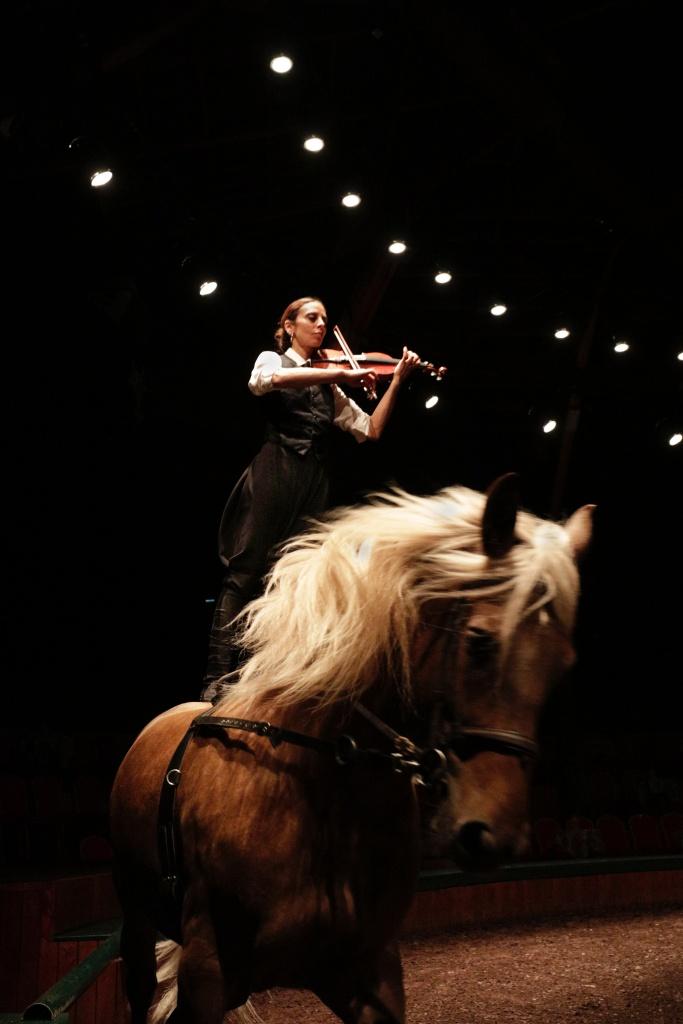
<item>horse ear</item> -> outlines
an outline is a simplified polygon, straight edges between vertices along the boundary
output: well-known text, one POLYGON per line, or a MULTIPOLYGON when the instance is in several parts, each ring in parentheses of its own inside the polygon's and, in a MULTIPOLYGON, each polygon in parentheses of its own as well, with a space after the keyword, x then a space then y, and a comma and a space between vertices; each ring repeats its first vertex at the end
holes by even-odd
POLYGON ((508 473, 498 478, 487 490, 487 499, 482 522, 482 542, 485 553, 492 558, 500 558, 506 555, 514 543, 514 532, 519 500, 519 476, 514 473, 508 473))
POLYGON ((570 544, 577 560, 585 553, 591 541, 593 522, 593 513, 596 507, 595 505, 585 505, 575 511, 565 524, 565 528, 569 536, 570 544))

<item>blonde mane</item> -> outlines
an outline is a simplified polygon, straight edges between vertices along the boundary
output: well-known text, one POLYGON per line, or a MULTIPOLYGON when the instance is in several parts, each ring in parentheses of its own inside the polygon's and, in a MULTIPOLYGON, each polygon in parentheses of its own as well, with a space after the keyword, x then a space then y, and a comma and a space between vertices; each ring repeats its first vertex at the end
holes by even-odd
POLYGON ((516 542, 505 557, 491 560, 482 549, 481 526, 486 496, 464 487, 448 487, 432 497, 417 497, 398 490, 373 496, 368 505, 340 510, 287 544, 269 576, 265 593, 242 613, 241 643, 250 657, 229 689, 228 701, 239 699, 243 708, 267 699, 282 707, 304 700, 322 708, 343 698, 357 699, 387 669, 403 682, 404 695, 410 698, 410 646, 423 603, 429 599, 465 597, 475 584, 478 598, 486 597, 505 605, 502 640, 504 650, 522 619, 552 600, 556 617, 567 630, 572 628, 578 594, 578 576, 566 531, 561 526, 519 511, 515 531, 516 542))

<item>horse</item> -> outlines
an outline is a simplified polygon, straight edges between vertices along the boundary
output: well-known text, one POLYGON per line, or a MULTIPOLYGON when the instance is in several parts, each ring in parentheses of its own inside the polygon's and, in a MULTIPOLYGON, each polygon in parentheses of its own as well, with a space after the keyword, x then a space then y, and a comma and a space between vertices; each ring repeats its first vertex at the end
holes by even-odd
POLYGON ((155 947, 158 931, 178 945, 171 975, 177 990, 172 1024, 218 1024, 229 1010, 246 1005, 252 993, 278 986, 309 989, 346 1024, 404 1024, 405 1002, 397 937, 413 896, 424 851, 477 870, 524 852, 528 842, 528 790, 539 716, 549 690, 575 659, 571 637, 579 589, 578 559, 590 540, 593 505, 578 509, 563 526, 518 509, 517 482, 508 474, 484 493, 453 486, 425 498, 396 489, 371 497, 363 506, 337 511, 285 546, 267 580, 265 591, 244 612, 241 639, 245 657, 224 697, 216 706, 193 702, 170 709, 145 726, 116 774, 111 803, 116 882, 123 913, 121 950, 132 1024, 145 1022, 157 985, 155 947))

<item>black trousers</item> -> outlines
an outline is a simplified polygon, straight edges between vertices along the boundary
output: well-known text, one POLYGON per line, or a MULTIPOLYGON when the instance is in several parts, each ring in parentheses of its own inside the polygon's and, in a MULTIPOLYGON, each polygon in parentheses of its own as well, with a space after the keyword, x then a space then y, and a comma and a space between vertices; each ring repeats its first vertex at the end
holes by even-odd
POLYGON ((217 598, 209 639, 208 658, 201 699, 216 701, 225 693, 225 685, 218 681, 238 666, 239 652, 234 643, 233 621, 246 604, 261 593, 265 579, 277 554, 278 546, 305 528, 309 517, 318 515, 327 507, 329 492, 329 476, 326 459, 313 450, 302 455, 273 441, 267 441, 239 480, 226 503, 219 530, 219 556, 226 569, 221 591, 217 598))

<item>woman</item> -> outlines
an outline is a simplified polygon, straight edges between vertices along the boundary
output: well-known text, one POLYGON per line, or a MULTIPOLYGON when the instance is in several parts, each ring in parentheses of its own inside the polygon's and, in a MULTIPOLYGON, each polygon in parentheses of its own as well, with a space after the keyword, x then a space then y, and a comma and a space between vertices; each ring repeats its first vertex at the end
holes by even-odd
POLYGON ((305 297, 292 302, 284 311, 275 334, 278 352, 264 351, 258 356, 249 381, 249 389, 268 404, 268 425, 264 445, 240 479, 225 505, 219 531, 219 555, 227 570, 216 605, 209 642, 209 657, 201 699, 215 702, 223 695, 225 686, 218 681, 237 666, 237 653, 232 643, 230 625, 245 605, 259 593, 277 545, 303 529, 307 518, 321 513, 327 506, 329 487, 327 451, 333 426, 350 432, 358 442, 379 439, 395 404, 399 388, 418 363, 420 357, 404 348, 389 387, 370 415, 343 393, 338 384, 374 386, 375 376, 372 372, 334 367, 311 367, 310 360, 322 345, 328 325, 324 304, 315 297, 305 297))

